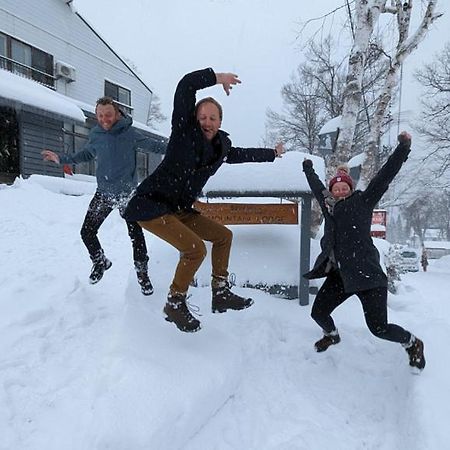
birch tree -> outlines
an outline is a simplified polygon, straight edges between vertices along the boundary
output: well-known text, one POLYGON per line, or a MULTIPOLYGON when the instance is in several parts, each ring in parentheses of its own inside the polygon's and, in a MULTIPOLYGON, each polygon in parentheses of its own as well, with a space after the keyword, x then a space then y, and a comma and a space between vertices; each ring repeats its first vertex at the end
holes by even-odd
POLYGON ((382 14, 391 14, 396 17, 397 31, 397 42, 392 52, 382 49, 386 56, 386 63, 384 75, 384 85, 380 94, 376 101, 375 112, 370 119, 370 129, 368 133, 365 152, 366 157, 362 172, 361 181, 363 187, 372 177, 377 169, 375 162, 379 151, 379 144, 382 126, 386 116, 388 106, 392 98, 394 90, 398 84, 399 73, 402 63, 414 50, 425 37, 431 24, 442 14, 435 12, 438 0, 426 0, 427 5, 419 24, 414 32, 410 34, 410 25, 413 8, 413 0, 406 1, 396 0, 355 0, 354 6, 355 20, 353 43, 349 57, 343 108, 339 135, 334 156, 335 162, 346 161, 351 158, 358 115, 361 109, 362 99, 362 85, 365 63, 368 54, 369 46, 377 24, 382 14))

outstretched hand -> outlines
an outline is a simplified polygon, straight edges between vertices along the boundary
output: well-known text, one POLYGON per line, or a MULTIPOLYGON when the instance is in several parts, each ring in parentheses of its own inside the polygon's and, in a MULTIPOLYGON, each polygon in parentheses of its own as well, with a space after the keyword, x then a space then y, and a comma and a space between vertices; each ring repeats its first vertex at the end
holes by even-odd
POLYGON ((402 131, 398 136, 398 142, 407 146, 408 147, 410 147, 412 138, 410 134, 408 132, 404 131, 402 131))
POLYGON ((216 80, 217 84, 222 84, 223 88, 225 91, 227 95, 229 95, 231 91, 233 85, 236 85, 241 83, 241 81, 236 74, 230 73, 216 73, 216 80))
POLYGON ((44 160, 49 161, 51 161, 57 164, 61 163, 60 162, 59 156, 54 152, 49 150, 44 150, 41 152, 41 156, 42 154, 44 160))

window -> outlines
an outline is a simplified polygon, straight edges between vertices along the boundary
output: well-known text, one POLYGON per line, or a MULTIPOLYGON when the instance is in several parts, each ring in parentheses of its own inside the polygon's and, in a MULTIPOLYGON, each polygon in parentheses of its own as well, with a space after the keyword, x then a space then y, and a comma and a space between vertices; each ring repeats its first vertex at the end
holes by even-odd
POLYGON ((6 36, 0 33, 0 56, 6 56, 6 45, 7 41, 6 36))
POLYGON ((105 80, 105 96, 108 96, 112 98, 117 102, 124 112, 131 114, 133 109, 131 105, 131 91, 125 88, 111 82, 105 80))
MULTIPOLYGON (((74 154, 83 149, 88 140, 89 128, 85 126, 66 122, 64 125, 64 150, 66 154, 70 155, 74 154)), ((87 162, 78 164, 72 168, 75 174, 76 173, 91 175, 95 175, 96 168, 96 164, 95 160, 87 162)))
POLYGON ((43 84, 48 85, 53 85, 54 83, 52 79, 53 73, 53 57, 50 55, 38 49, 32 49, 32 61, 31 66, 40 72, 34 71, 33 75, 33 79, 43 84), (52 74, 49 78, 48 74, 52 74))
POLYGON ((148 154, 138 151, 136 155, 137 159, 136 161, 137 171, 137 175, 138 183, 139 183, 145 179, 148 175, 148 154))
POLYGON ((53 56, 45 52, 25 43, 4 34, 0 33, 0 68, 6 69, 12 72, 39 82, 51 88, 55 88, 55 81, 53 65, 53 56))
POLYGON ((0 33, 0 68, 3 69, 7 69, 7 62, 5 58, 7 55, 7 40, 6 36, 0 33))
POLYGON ((26 76, 27 78, 31 78, 32 73, 31 68, 31 46, 26 45, 21 42, 11 38, 11 58, 14 62, 18 62, 22 64, 12 64, 13 72, 26 76))

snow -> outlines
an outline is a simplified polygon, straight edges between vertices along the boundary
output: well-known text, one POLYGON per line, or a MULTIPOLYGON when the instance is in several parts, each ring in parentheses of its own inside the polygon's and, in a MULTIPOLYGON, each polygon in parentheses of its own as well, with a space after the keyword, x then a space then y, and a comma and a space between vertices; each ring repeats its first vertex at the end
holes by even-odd
MULTIPOLYGON (((199 287, 192 288, 190 302, 200 307, 202 330, 192 335, 182 333, 163 319, 162 310, 178 255, 169 245, 146 233, 151 258, 150 269, 156 293, 146 298, 139 291, 131 260, 131 248, 123 220, 115 210, 100 229, 100 239, 113 265, 98 285, 87 284, 90 262, 78 233, 95 185, 87 179, 60 179, 34 176, 26 180, 18 179, 13 186, 0 185, 0 247, 3 253, 0 262, 0 450, 160 449, 171 450, 346 450, 350 449, 391 450, 440 450, 448 447, 447 417, 450 391, 446 344, 450 339, 450 324, 447 293, 450 289, 450 256, 431 261, 427 271, 404 275, 397 295, 389 297, 389 318, 417 334, 425 343, 427 366, 419 377, 410 372, 405 351, 399 345, 375 339, 366 328, 359 303, 354 296, 333 313, 343 341, 323 354, 314 353, 313 343, 322 334, 309 315, 311 307, 299 307, 298 302, 277 298, 256 290, 236 287, 234 291, 254 298, 255 304, 246 311, 211 314, 206 262, 201 270, 199 287)), ((238 284, 267 265, 273 280, 295 279, 292 261, 297 253, 298 229, 291 233, 290 226, 233 226, 235 237, 230 268, 236 275, 238 284), (265 253, 258 249, 263 243, 269 246, 265 253)), ((379 239, 376 245, 387 249, 388 243, 379 239)))
POLYGON ((0 96, 12 100, 47 111, 71 118, 79 122, 85 122, 85 116, 82 110, 73 102, 67 97, 52 90, 34 81, 19 76, 2 69, 0 69, 0 96))
POLYGON ((320 130, 318 134, 320 135, 330 133, 335 133, 340 126, 341 122, 341 116, 336 116, 325 123, 320 130))
POLYGON ((424 242, 424 246, 427 248, 435 248, 450 249, 450 241, 434 240, 427 241, 429 240, 425 241, 424 242))
POLYGON ((304 159, 312 159, 316 172, 322 180, 324 180, 325 172, 324 160, 322 158, 302 152, 292 151, 286 153, 280 158, 276 158, 274 162, 269 164, 263 163, 223 164, 215 176, 210 178, 203 191, 206 196, 209 192, 216 191, 231 191, 239 193, 243 193, 251 191, 272 192, 311 192, 302 170, 302 163, 304 159))
POLYGON ((359 153, 361 154, 356 155, 349 160, 348 163, 349 168, 354 167, 362 166, 364 162, 365 158, 366 155, 363 153, 359 153))
POLYGON ((372 224, 371 226, 371 230, 374 231, 386 231, 386 226, 379 224, 372 224))

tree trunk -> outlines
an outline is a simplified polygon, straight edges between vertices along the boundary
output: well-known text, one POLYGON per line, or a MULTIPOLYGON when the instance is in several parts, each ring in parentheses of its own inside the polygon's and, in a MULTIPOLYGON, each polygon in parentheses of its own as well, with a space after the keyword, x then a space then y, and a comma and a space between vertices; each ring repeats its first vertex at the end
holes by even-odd
POLYGON ((366 54, 370 39, 373 32, 374 26, 378 20, 381 8, 387 0, 375 0, 369 3, 369 0, 356 0, 355 8, 356 12, 356 26, 354 40, 349 58, 345 92, 344 93, 344 104, 340 131, 336 146, 336 151, 334 157, 334 163, 345 162, 350 159, 352 152, 352 146, 356 127, 357 119, 361 104, 362 94, 362 84, 366 54))
POLYGON ((395 54, 390 58, 391 62, 387 67, 384 86, 381 94, 378 98, 375 114, 370 120, 370 132, 367 140, 366 159, 363 167, 360 185, 365 186, 378 169, 377 161, 382 128, 387 108, 392 98, 393 92, 398 83, 398 75, 401 65, 405 59, 418 45, 427 34, 430 24, 441 15, 434 12, 438 0, 428 0, 428 5, 422 20, 415 33, 409 38, 409 29, 413 0, 406 1, 394 0, 390 6, 386 6, 387 0, 355 0, 356 23, 354 40, 348 63, 348 73, 347 77, 340 131, 336 146, 336 150, 331 162, 332 165, 348 161, 352 155, 352 148, 358 116, 361 106, 364 65, 369 42, 381 13, 387 13, 396 14, 399 36, 395 54))

